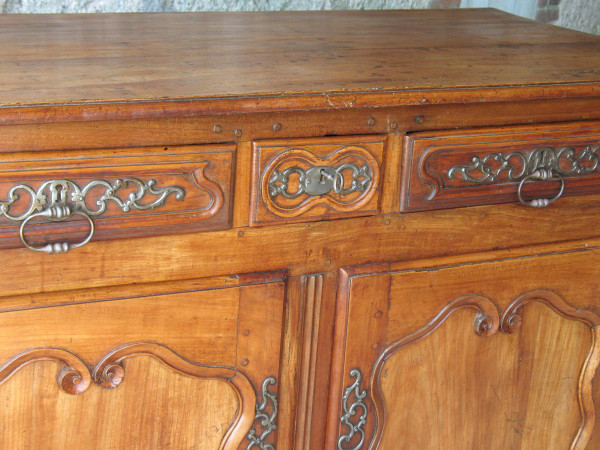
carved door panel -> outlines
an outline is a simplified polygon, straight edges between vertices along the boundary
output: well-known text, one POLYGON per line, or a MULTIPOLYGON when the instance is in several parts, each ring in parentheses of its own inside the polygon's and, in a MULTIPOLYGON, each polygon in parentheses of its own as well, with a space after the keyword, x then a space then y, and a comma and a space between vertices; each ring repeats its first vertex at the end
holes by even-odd
POLYGON ((598 379, 595 375, 600 355, 598 338, 600 287, 600 249, 515 258, 490 254, 461 260, 451 259, 358 267, 341 271, 336 317, 336 326, 327 437, 329 448, 430 449, 486 448, 501 449, 543 449, 600 448, 600 429, 595 412, 600 402, 598 379))
POLYGON ((105 288, 81 292, 69 292, 3 299, 0 308, 0 405, 0 448, 92 448, 96 449, 213 448, 263 447, 276 442, 277 401, 284 302, 284 282, 282 272, 117 288, 105 288))

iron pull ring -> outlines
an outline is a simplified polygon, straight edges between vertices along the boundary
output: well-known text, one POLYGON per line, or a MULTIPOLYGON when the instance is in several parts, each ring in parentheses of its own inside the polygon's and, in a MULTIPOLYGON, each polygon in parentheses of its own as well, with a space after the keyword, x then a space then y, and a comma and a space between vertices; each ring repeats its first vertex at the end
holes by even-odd
POLYGON ((32 250, 49 254, 64 253, 68 251, 82 246, 89 242, 93 236, 95 229, 92 219, 85 213, 79 210, 74 210, 64 204, 55 204, 38 213, 33 214, 27 217, 21 224, 19 231, 19 235, 23 245, 32 250), (36 247, 28 243, 24 235, 24 231, 25 227, 29 221, 36 217, 42 217, 51 222, 62 222, 74 216, 79 215, 85 218, 88 222, 90 226, 90 231, 86 238, 82 241, 75 244, 71 244, 67 242, 59 242, 39 247, 36 247))
POLYGON ((551 169, 538 169, 527 176, 523 178, 519 184, 517 192, 518 198, 523 205, 538 208, 546 207, 560 198, 564 192, 565 184, 565 180, 563 176, 557 173, 553 173, 551 169), (529 200, 524 200, 522 196, 522 189, 525 182, 529 180, 548 180, 550 179, 559 179, 561 183, 560 191, 554 197, 547 199, 546 198, 529 200))

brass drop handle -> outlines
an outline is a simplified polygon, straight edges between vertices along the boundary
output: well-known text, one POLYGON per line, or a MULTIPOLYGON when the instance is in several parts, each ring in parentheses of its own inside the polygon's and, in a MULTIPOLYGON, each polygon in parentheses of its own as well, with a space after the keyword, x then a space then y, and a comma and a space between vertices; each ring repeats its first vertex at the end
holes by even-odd
POLYGON ((93 236, 95 230, 93 221, 87 214, 79 210, 75 210, 64 204, 55 204, 38 213, 33 214, 27 217, 21 224, 19 231, 19 235, 23 245, 32 250, 40 252, 44 252, 49 254, 64 253, 68 251, 82 246, 89 242, 93 236), (86 238, 82 241, 75 244, 71 244, 64 242, 49 244, 39 247, 31 245, 26 239, 24 235, 25 227, 29 221, 37 217, 41 217, 53 222, 60 222, 65 221, 75 215, 79 215, 87 219, 90 226, 90 230, 86 238))
POLYGON ((536 170, 521 180, 517 190, 518 199, 523 205, 538 208, 546 207, 560 198, 564 192, 565 184, 565 180, 563 176, 557 173, 553 173, 551 169, 546 169, 542 168, 536 170), (550 179, 559 179, 561 183, 561 186, 558 194, 553 197, 548 199, 544 198, 539 199, 525 200, 522 195, 522 189, 525 182, 530 180, 537 181, 549 180, 550 179))

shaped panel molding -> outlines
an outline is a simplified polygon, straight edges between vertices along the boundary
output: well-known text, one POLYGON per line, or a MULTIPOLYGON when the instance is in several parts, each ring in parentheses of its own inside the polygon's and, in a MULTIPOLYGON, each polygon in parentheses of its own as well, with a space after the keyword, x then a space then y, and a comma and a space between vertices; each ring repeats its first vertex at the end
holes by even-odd
POLYGON ((111 239, 227 228, 229 223, 234 146, 216 145, 113 150, 79 151, 69 152, 64 159, 49 161, 53 156, 45 153, 19 154, 0 163, 0 248, 25 246, 50 253, 62 252, 81 245, 89 240, 111 239))
MULTIPOLYGON (((460 271, 478 274, 491 266, 456 266, 431 288, 431 301, 423 293, 420 307, 408 305, 404 298, 411 299, 436 277, 428 271, 395 269, 398 265, 377 264, 340 270, 337 306, 326 446, 340 449, 393 448, 399 439, 409 447, 465 446, 478 448, 484 443, 503 448, 510 445, 527 447, 536 442, 557 442, 572 449, 582 449, 598 439, 595 423, 597 418, 593 392, 599 384, 595 380, 600 359, 600 316, 588 309, 572 307, 557 291, 545 288, 528 291, 510 299, 501 297, 502 283, 488 287, 494 298, 478 294, 467 294, 446 303, 443 292, 458 291, 445 283, 460 271), (432 427, 423 435, 422 427, 432 427)), ((523 269, 529 262, 516 259, 496 263, 494 274, 503 277, 516 267, 523 269)), ((579 305, 588 303, 571 290, 564 289, 579 305)), ((571 261, 571 254, 543 262, 571 261)), ((591 251, 581 258, 594 258, 591 251)))
POLYGON ((600 176, 600 124, 592 123, 507 127, 441 132, 428 132, 409 134, 405 141, 405 155, 400 211, 413 211, 514 202, 518 201, 519 184, 524 180, 523 195, 529 198, 551 198, 561 190, 561 179, 566 181, 563 195, 580 195, 598 192, 600 176), (534 173, 541 169, 552 175, 542 180, 532 180, 534 173))
POLYGON ((77 355, 65 349, 57 348, 39 348, 26 351, 4 364, 0 369, 0 385, 26 365, 42 360, 55 360, 63 365, 57 376, 58 387, 68 394, 76 395, 85 393, 92 381, 106 389, 116 388, 127 378, 122 364, 124 360, 142 355, 151 356, 174 371, 189 377, 212 379, 220 379, 228 382, 237 394, 239 401, 238 413, 224 435, 220 448, 237 449, 245 439, 255 417, 253 406, 256 402, 256 396, 252 384, 244 374, 232 367, 202 365, 191 363, 164 345, 152 342, 134 342, 113 350, 101 359, 90 372, 86 362, 77 355))
POLYGON ((275 223, 306 221, 377 214, 379 206, 380 176, 385 140, 383 136, 362 137, 330 138, 303 140, 273 141, 255 142, 254 147, 254 172, 253 176, 250 221, 252 225, 275 223))

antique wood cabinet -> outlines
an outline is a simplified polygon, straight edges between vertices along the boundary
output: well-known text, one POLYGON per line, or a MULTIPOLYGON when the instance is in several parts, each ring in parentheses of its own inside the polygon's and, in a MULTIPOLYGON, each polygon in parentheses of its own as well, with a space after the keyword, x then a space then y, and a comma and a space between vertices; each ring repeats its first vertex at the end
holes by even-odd
POLYGON ((0 253, 2 260, 0 313, 0 448, 184 449, 198 448, 323 449, 600 449, 600 343, 600 38, 487 10, 0 16, 0 253))

